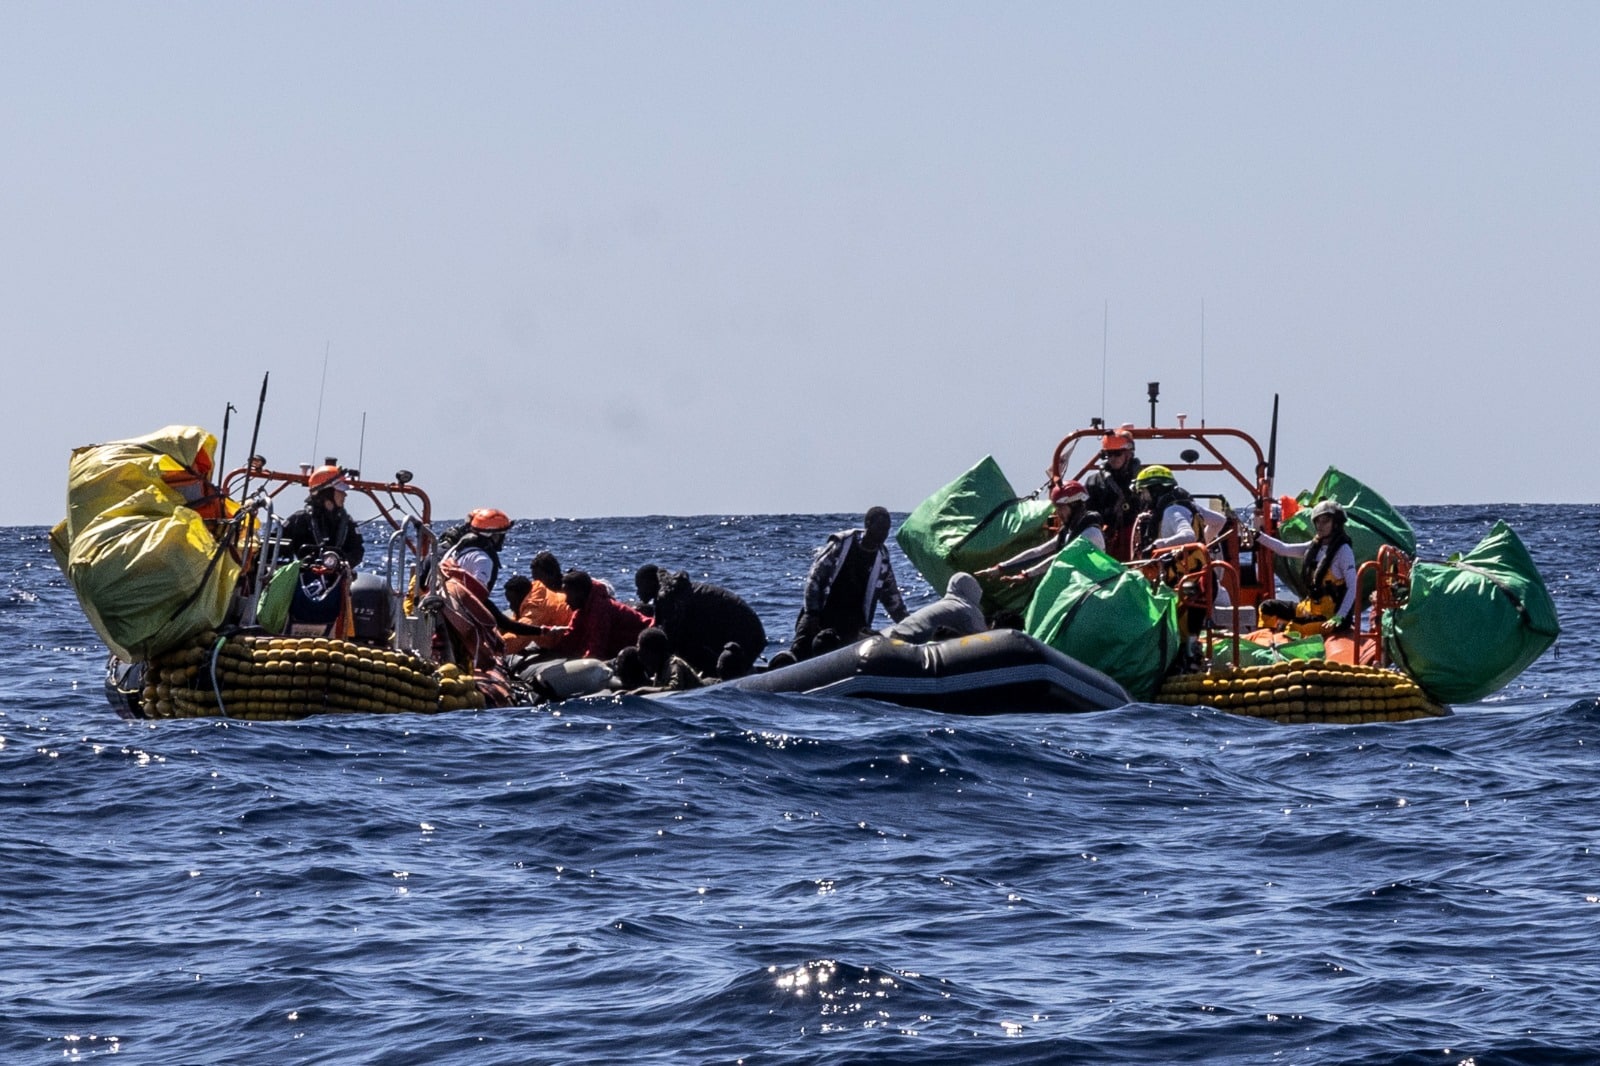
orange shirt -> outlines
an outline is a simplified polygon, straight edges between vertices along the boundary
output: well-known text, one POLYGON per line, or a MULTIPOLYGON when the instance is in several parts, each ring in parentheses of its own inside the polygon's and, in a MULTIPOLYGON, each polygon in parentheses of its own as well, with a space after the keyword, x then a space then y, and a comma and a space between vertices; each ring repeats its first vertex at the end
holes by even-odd
MULTIPOLYGON (((517 620, 526 624, 549 626, 569 626, 574 613, 568 605, 564 594, 536 580, 518 607, 517 620)), ((505 634, 505 642, 508 653, 521 653, 531 644, 547 649, 560 640, 562 635, 554 634, 534 637, 517 634, 505 634)))

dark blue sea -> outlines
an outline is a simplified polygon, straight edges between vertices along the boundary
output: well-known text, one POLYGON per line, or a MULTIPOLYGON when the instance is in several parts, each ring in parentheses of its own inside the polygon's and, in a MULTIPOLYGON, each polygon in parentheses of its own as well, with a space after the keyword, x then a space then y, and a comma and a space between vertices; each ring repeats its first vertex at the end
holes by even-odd
MULTIPOLYGON (((1594 507, 1409 508, 1426 556, 1469 549, 1499 516, 1512 522, 1547 575, 1566 632, 1556 646, 1505 691, 1443 719, 1361 726, 1282 726, 1216 712, 1144 704, 1087 715, 950 717, 865 701, 711 692, 666 701, 627 698, 439 716, 326 717, 295 723, 121 722, 102 697, 103 650, 49 556, 44 528, 0 529, 0 1063, 254 1063, 978 1063, 1525 1064, 1600 1062, 1600 544, 1594 507)), ((776 638, 790 633, 810 550, 854 517, 806 515, 520 522, 507 557, 519 569, 542 547, 631 591, 633 569, 647 561, 683 569, 746 595, 776 638)), ((913 602, 934 597, 901 557, 896 567, 913 602)))

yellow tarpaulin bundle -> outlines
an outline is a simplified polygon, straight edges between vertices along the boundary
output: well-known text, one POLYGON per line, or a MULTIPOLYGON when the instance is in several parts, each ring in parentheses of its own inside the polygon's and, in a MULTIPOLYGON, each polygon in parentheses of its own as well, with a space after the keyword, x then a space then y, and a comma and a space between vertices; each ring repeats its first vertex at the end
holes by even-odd
POLYGON ((51 531, 51 550, 97 633, 115 654, 130 661, 142 661, 223 622, 241 569, 229 551, 221 549, 205 518, 224 519, 235 510, 209 482, 216 439, 199 427, 171 426, 142 437, 75 449, 70 460, 66 518, 51 531))

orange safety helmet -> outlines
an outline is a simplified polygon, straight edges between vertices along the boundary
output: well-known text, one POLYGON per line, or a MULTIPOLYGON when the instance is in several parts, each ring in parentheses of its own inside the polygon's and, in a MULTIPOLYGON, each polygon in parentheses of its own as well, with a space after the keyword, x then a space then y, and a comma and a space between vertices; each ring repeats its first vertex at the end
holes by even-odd
POLYGON ((1109 433, 1102 438, 1100 446, 1102 452, 1118 451, 1133 448, 1133 441, 1130 435, 1120 432, 1109 433))
POLYGON ((327 490, 348 491, 350 486, 344 472, 338 467, 331 465, 325 465, 312 472, 308 478, 308 486, 312 492, 327 490))
POLYGON ((504 511, 494 508, 478 508, 470 512, 468 516, 468 524, 474 530, 487 533, 504 532, 509 531, 514 523, 504 511))
POLYGON ((1076 480, 1069 480, 1052 488, 1049 495, 1052 504, 1066 504, 1084 501, 1088 500, 1088 491, 1082 483, 1076 480))

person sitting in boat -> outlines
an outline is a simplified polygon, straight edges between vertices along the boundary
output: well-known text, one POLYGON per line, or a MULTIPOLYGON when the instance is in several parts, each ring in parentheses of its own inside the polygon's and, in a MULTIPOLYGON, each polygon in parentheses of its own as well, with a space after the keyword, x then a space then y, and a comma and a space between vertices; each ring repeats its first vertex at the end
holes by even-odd
POLYGON ((1194 500, 1187 491, 1180 487, 1170 469, 1161 465, 1143 466, 1134 481, 1141 507, 1134 523, 1132 540, 1133 558, 1148 558, 1167 549, 1191 543, 1208 545, 1223 528, 1227 517, 1194 500))
POLYGON ((841 643, 851 643, 871 633, 876 608, 880 602, 895 623, 905 618, 908 613, 893 572, 886 544, 892 523, 888 510, 876 505, 866 512, 863 527, 833 533, 818 551, 807 576, 802 609, 798 617, 792 650, 798 659, 808 658, 815 652, 814 641, 820 633, 831 630, 841 643))
POLYGON ((1128 561, 1134 557, 1131 544, 1133 524, 1139 512, 1138 495, 1133 482, 1143 467, 1135 454, 1134 441, 1130 430, 1126 427, 1102 437, 1100 465, 1084 477, 1084 484, 1088 494, 1086 509, 1099 513, 1104 521, 1104 536, 1109 554, 1120 561, 1128 561))
POLYGON ((548 551, 540 551, 534 556, 530 565, 531 580, 518 576, 519 591, 515 599, 510 598, 512 578, 507 581, 508 604, 515 612, 516 619, 527 625, 544 628, 546 632, 536 635, 528 635, 510 632, 503 633, 508 653, 536 653, 549 650, 559 642, 563 630, 571 624, 573 613, 562 590, 562 573, 557 557, 548 551))
POLYGON ((309 494, 304 508, 290 516, 283 526, 289 554, 303 562, 341 563, 349 569, 359 565, 364 556, 364 541, 356 524, 345 509, 344 504, 350 485, 346 474, 337 466, 325 465, 312 472, 308 479, 309 494))
POLYGON ((581 570, 568 570, 563 577, 562 587, 567 603, 573 612, 569 629, 548 649, 552 654, 565 658, 613 659, 622 649, 635 643, 640 633, 651 624, 651 619, 631 606, 616 600, 609 586, 581 570))
POLYGON ((1301 582, 1307 593, 1293 608, 1293 627, 1302 632, 1345 633, 1351 628, 1358 589, 1358 569, 1353 546, 1346 529, 1348 515, 1336 500, 1324 499, 1311 508, 1314 539, 1300 543, 1287 543, 1259 530, 1255 534, 1256 542, 1283 556, 1302 559, 1301 582))
POLYGON ((620 652, 614 670, 628 687, 628 691, 638 694, 653 692, 693 690, 702 687, 704 683, 695 669, 682 657, 672 654, 670 638, 666 632, 656 627, 648 627, 641 631, 633 648, 635 654, 626 658, 636 661, 639 674, 634 676, 629 663, 623 659, 629 649, 620 652))
POLYGON ((744 675, 766 648, 767 636, 759 615, 741 597, 726 588, 706 582, 693 582, 686 573, 649 565, 636 572, 636 586, 643 600, 653 605, 654 625, 668 634, 673 653, 685 659, 700 674, 722 677, 744 675), (718 664, 729 643, 737 645, 737 653, 725 664, 718 664), (722 674, 723 667, 734 671, 732 675, 722 674))
POLYGON ((885 636, 910 643, 924 643, 985 632, 989 627, 981 608, 982 589, 976 577, 969 573, 957 572, 949 580, 945 596, 910 613, 903 619, 882 631, 885 636))
POLYGON ((1086 486, 1074 479, 1051 488, 1050 499, 1055 511, 1056 530, 1043 542, 993 566, 978 571, 976 576, 996 579, 1009 584, 1032 582, 1042 577, 1061 550, 1070 542, 1081 537, 1102 551, 1106 551, 1107 543, 1101 527, 1103 516, 1087 508, 1089 494, 1086 486))

